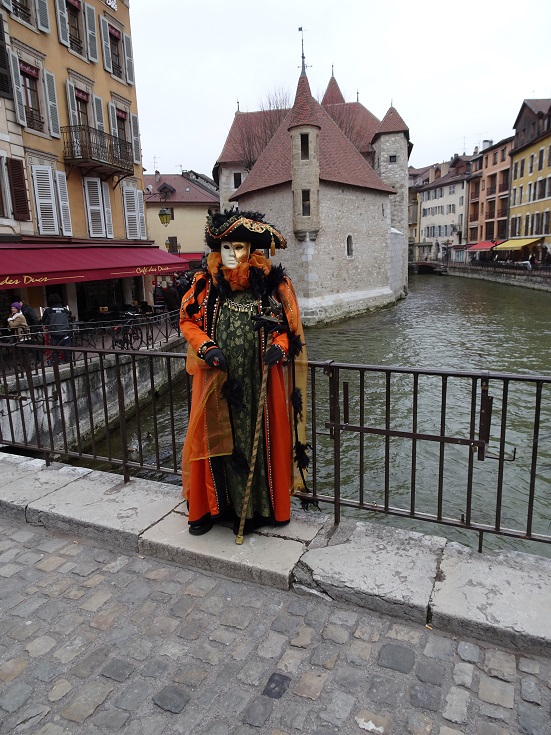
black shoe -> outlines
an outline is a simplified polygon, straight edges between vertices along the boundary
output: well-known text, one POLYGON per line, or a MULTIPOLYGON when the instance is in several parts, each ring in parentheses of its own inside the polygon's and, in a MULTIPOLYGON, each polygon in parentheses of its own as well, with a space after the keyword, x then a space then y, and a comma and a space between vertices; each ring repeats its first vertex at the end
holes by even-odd
POLYGON ((213 527, 213 523, 211 519, 205 520, 189 524, 189 534, 198 536, 202 535, 210 531, 213 527))

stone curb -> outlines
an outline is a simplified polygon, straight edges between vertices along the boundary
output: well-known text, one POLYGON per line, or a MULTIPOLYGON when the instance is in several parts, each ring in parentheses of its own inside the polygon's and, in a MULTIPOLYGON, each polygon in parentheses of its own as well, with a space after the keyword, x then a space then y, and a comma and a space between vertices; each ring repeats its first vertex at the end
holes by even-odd
POLYGON ((119 475, 56 464, 46 467, 45 462, 0 452, 0 516, 89 538, 114 547, 221 574, 239 580, 315 594, 399 618, 525 651, 539 653, 551 651, 551 559, 517 552, 477 552, 442 538, 376 524, 344 520, 335 530, 328 515, 295 511, 290 524, 280 529, 265 529, 246 537, 242 546, 235 545, 231 529, 216 525, 206 536, 192 537, 187 531, 185 507, 174 485, 135 479, 125 484, 119 475))

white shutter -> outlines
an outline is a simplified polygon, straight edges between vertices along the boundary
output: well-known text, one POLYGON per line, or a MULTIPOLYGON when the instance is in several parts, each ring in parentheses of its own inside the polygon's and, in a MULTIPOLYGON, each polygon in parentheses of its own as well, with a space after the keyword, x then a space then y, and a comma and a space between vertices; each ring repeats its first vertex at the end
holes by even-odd
POLYGON ((133 59, 132 42, 131 37, 127 34, 123 34, 124 48, 125 63, 126 73, 126 81, 130 84, 135 84, 134 64, 133 59))
POLYGON ((37 26, 42 32, 50 33, 50 26, 48 6, 48 0, 36 0, 36 10, 37 26))
POLYGON ((12 10, 13 12, 12 0, 1 0, 2 6, 3 6, 11 12, 12 10))
POLYGON ((96 129, 102 132, 105 132, 105 127, 104 112, 102 98, 94 94, 93 98, 93 102, 95 122, 96 129))
POLYGON ((87 213, 89 232, 89 237, 105 237, 105 222, 102 198, 101 182, 100 178, 86 177, 83 180, 87 213))
POLYGON ((137 190, 136 192, 138 213, 138 220, 140 231, 140 239, 144 240, 147 239, 146 222, 145 216, 144 201, 144 194, 142 190, 137 190))
POLYGON ((99 16, 100 22, 101 37, 103 57, 104 67, 108 72, 112 73, 112 62, 110 46, 109 29, 109 25, 107 21, 103 16, 99 16))
POLYGON ((56 11, 58 30, 59 42, 70 48, 69 27, 68 13, 65 0, 55 0, 56 11))
POLYGON ((116 107, 114 103, 110 102, 108 104, 110 132, 112 136, 118 137, 117 118, 116 111, 116 107))
POLYGON ((97 31, 95 10, 90 4, 86 3, 84 5, 84 13, 87 39, 88 53, 88 58, 93 62, 98 63, 99 57, 97 31))
POLYGON ((141 164, 141 149, 140 140, 139 125, 138 116, 133 113, 130 113, 131 133, 132 138, 133 156, 133 160, 135 164, 141 164))
POLYGON ((106 234, 107 238, 112 239, 114 238, 114 232, 112 214, 110 196, 110 189, 109 182, 102 182, 103 199, 105 218, 106 230, 106 234))
POLYGON ((48 71, 44 70, 44 79, 46 94, 50 132, 52 137, 60 138, 61 136, 56 87, 55 78, 54 74, 48 71))
POLYGON ((61 222, 61 227, 62 235, 67 236, 72 236, 73 234, 70 209, 70 205, 67 184, 66 173, 58 170, 56 173, 56 180, 61 222))
POLYGON ((15 110, 18 123, 26 127, 27 123, 25 105, 25 97, 24 97, 18 56, 9 49, 9 54, 12 80, 14 92, 15 110))
POLYGON ((69 117, 69 124, 72 126, 78 126, 79 122, 78 112, 76 100, 75 89, 75 85, 71 81, 67 80, 66 85, 68 107, 69 117))
POLYGON ((32 169, 33 184, 38 223, 39 234, 46 235, 59 235, 59 230, 52 169, 48 166, 40 165, 34 165, 32 169))
MULTIPOLYGON (((102 98, 94 94, 93 99, 94 116, 96 129, 105 134, 105 118, 102 98)), ((98 151, 102 160, 107 160, 108 142, 105 135, 98 135, 98 151)))
POLYGON ((122 190, 125 216, 126 232, 127 239, 135 240, 141 238, 139 219, 138 204, 136 193, 136 189, 129 187, 123 187, 122 190))

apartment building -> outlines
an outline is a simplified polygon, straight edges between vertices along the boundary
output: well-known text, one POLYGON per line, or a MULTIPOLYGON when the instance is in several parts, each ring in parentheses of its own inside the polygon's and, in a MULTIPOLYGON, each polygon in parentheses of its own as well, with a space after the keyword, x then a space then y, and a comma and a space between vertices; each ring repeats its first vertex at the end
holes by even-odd
POLYGON ((429 182, 418 188, 419 206, 419 227, 418 260, 448 260, 454 247, 461 246, 465 240, 465 215, 467 184, 471 171, 471 156, 455 154, 448 163, 434 165, 429 182))
POLYGON ((139 126, 130 19, 129 0, 1 0, 0 75, 0 288, 0 316, 4 318, 5 304, 20 296, 37 310, 46 304, 49 293, 57 292, 79 318, 88 318, 100 307, 113 307, 151 299, 153 276, 175 269, 177 258, 158 249, 147 239, 139 126))
POLYGON ((534 252, 538 261, 544 260, 551 251, 551 229, 550 220, 551 198, 551 99, 525 99, 514 124, 515 134, 511 154, 511 189, 509 219, 509 240, 507 244, 513 249, 521 250, 523 257, 534 252))

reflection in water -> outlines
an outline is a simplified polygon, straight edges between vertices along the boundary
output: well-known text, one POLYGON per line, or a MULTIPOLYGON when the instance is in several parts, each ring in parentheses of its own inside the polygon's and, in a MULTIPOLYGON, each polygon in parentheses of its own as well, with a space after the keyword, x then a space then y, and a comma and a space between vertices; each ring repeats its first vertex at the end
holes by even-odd
MULTIPOLYGON (((360 364, 464 370, 487 370, 523 374, 551 374, 551 294, 481 281, 443 276, 418 276, 410 279, 410 296, 394 306, 331 325, 306 330, 309 359, 360 364)), ((504 491, 501 515, 503 526, 519 527, 526 517, 529 474, 532 446, 529 430, 532 414, 527 415, 525 405, 533 406, 534 387, 511 386, 508 400, 507 453, 517 447, 517 460, 504 465, 504 491)), ((357 436, 344 434, 341 491, 344 496, 357 497, 361 483, 367 501, 383 504, 385 440, 379 436, 365 436, 362 447, 357 436), (364 477, 359 477, 359 451, 364 453, 364 477)), ((551 391, 544 389, 536 495, 534 532, 551 534, 551 391)), ((446 445, 442 504, 443 514, 458 517, 464 510, 468 448, 446 445)), ((440 448, 436 443, 418 442, 416 469, 416 510, 435 513, 439 486, 438 467, 440 448)), ((474 521, 493 523, 498 461, 478 462, 475 457, 472 512, 474 521)), ((389 441, 389 483, 392 503, 403 506, 411 485, 411 441, 392 437, 389 441)), ((171 418, 161 400, 157 408, 161 454, 171 466, 174 453, 180 451, 187 423, 185 394, 183 384, 177 413, 171 418)), ((466 379, 449 380, 447 391, 449 409, 443 424, 447 435, 469 435, 471 382, 466 379)), ((420 377, 419 431, 439 434, 441 424, 440 403, 441 381, 435 377, 420 377)), ((395 376, 392 383, 392 429, 412 430, 412 376, 395 376)), ((448 527, 364 513, 361 517, 443 536, 476 547, 477 535, 448 527)), ((385 399, 384 376, 367 375, 365 417, 368 425, 384 427, 385 399)), ((332 491, 331 443, 327 437, 319 436, 317 451, 318 492, 332 491)), ((484 541, 485 548, 520 549, 551 556, 551 545, 520 542, 487 534, 484 541)), ((491 392, 494 396, 491 445, 498 446, 501 416, 501 383, 495 383, 491 392)), ((359 423, 358 390, 351 373, 342 377, 351 381, 350 423, 359 423)), ((154 444, 143 443, 144 457, 154 459, 154 444)), ((135 427, 129 422, 128 430, 131 443, 136 441, 135 427)), ((320 383, 317 397, 320 405, 327 387, 320 383)), ((327 417, 321 409, 317 425, 322 427, 327 417)), ((165 481, 179 483, 177 478, 164 477, 165 481)), ((143 426, 143 436, 154 427, 143 426)), ((151 479, 162 479, 150 473, 151 479)))

